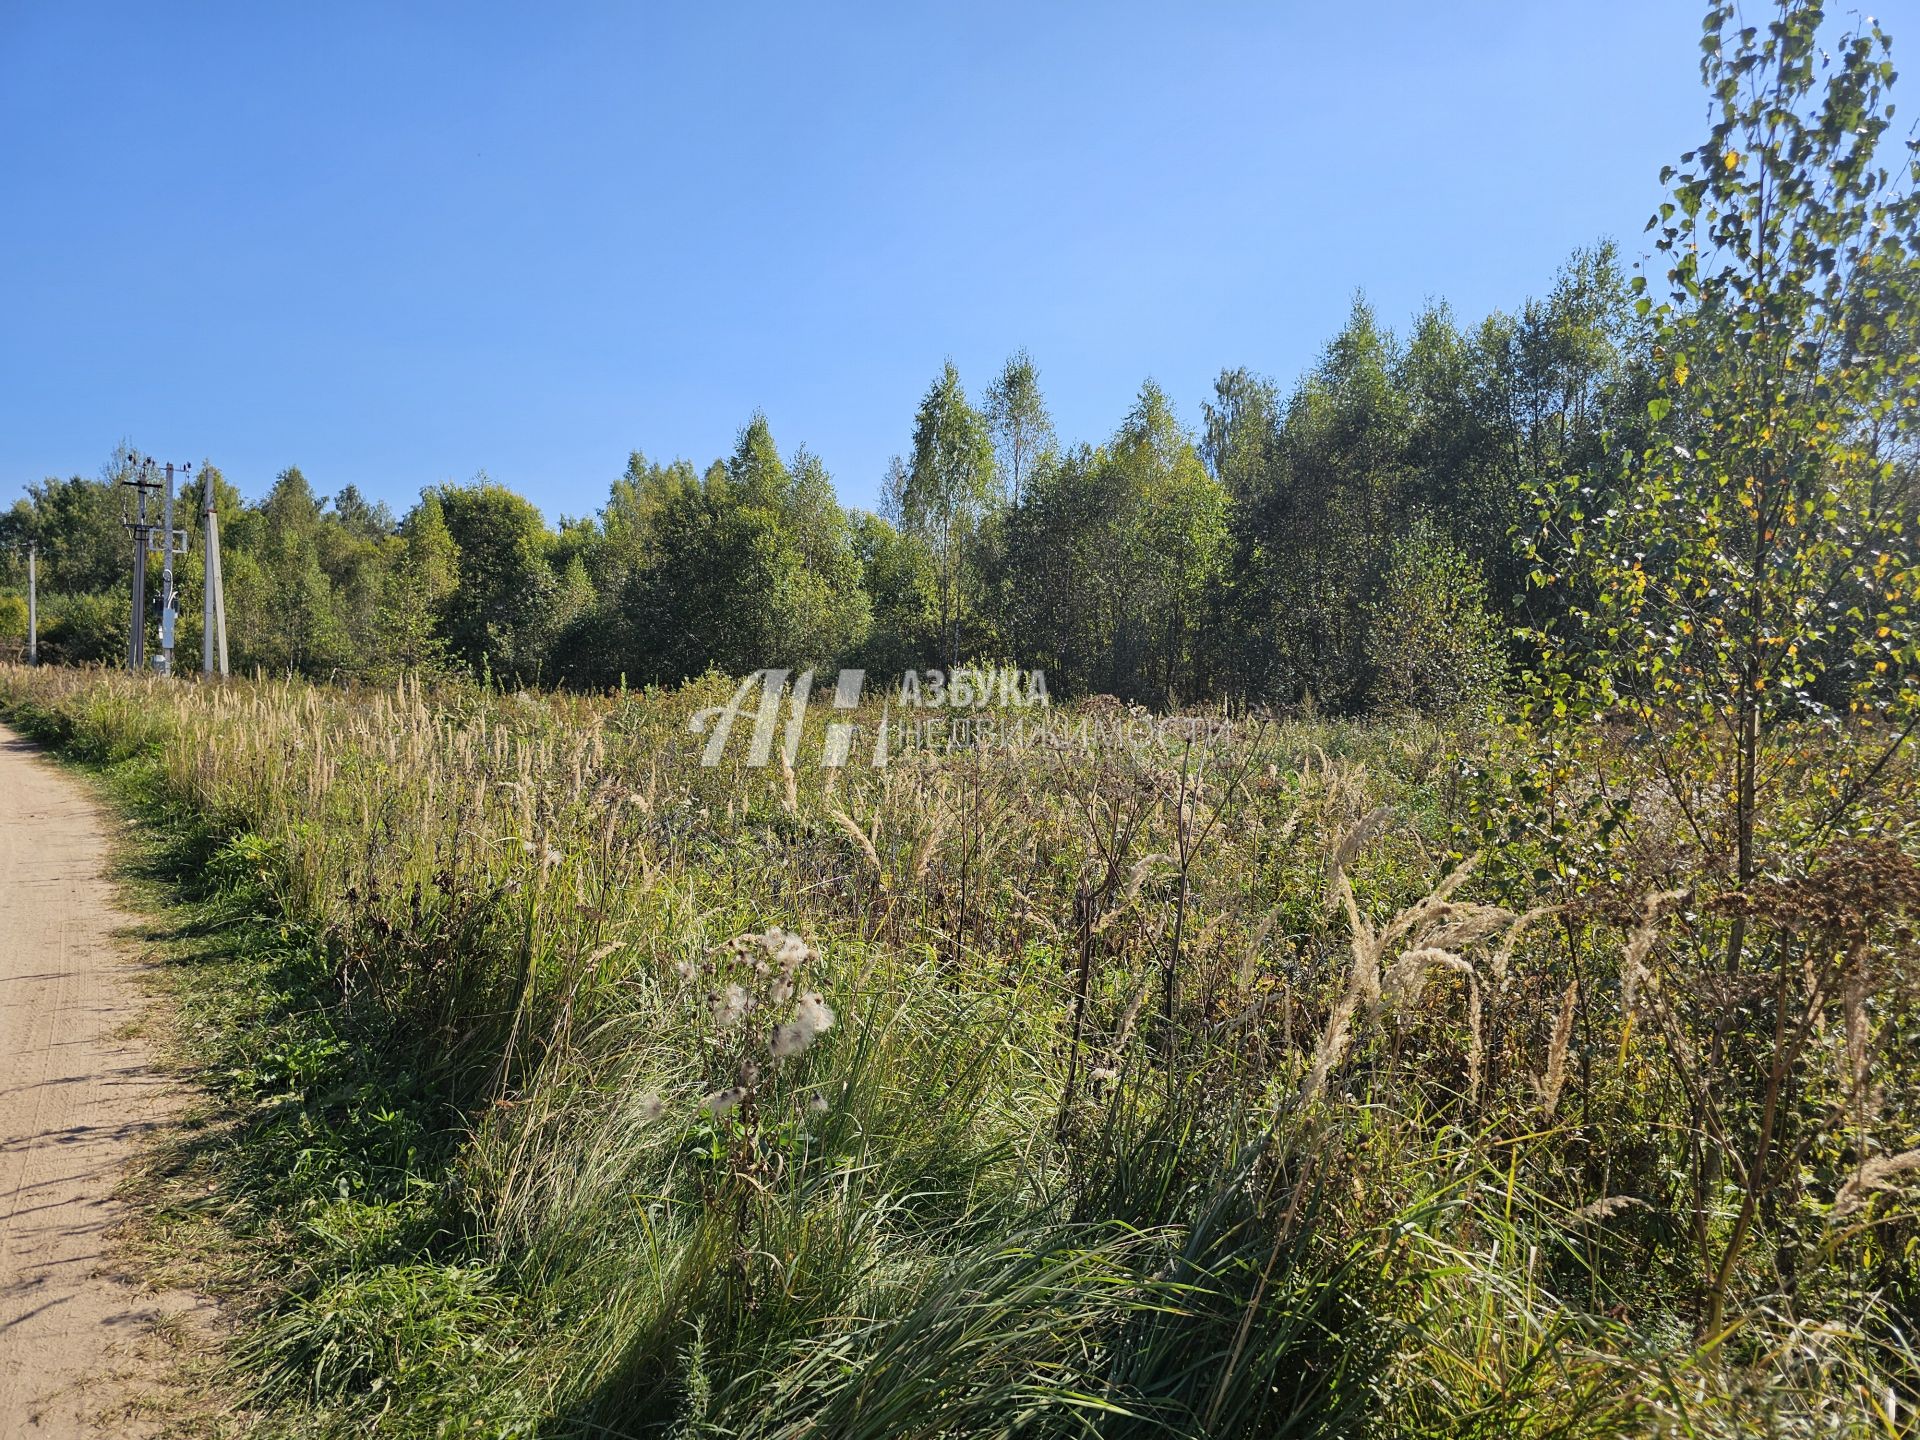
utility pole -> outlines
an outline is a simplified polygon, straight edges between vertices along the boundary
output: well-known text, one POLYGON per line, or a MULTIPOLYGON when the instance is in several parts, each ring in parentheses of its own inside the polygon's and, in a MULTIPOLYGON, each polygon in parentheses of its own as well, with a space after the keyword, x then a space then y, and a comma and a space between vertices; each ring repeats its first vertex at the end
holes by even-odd
POLYGON ((28 628, 26 654, 26 663, 30 666, 37 665, 37 541, 28 541, 28 628))
POLYGON ((203 467, 201 484, 203 511, 203 633, 202 673, 210 676, 216 673, 224 678, 228 673, 228 665, 223 577, 221 563, 218 514, 212 474, 203 467))
POLYGON ((176 603, 173 574, 173 555, 184 546, 184 534, 177 535, 172 525, 175 475, 180 468, 169 462, 162 480, 155 460, 134 454, 129 457, 132 475, 121 482, 135 490, 134 512, 122 520, 134 537, 132 584, 132 623, 128 651, 128 669, 138 672, 147 666, 146 639, 148 552, 155 547, 156 534, 162 554, 161 653, 154 660, 156 670, 163 675, 171 671, 176 603), (149 495, 163 491, 157 515, 149 495))
POLYGON ((137 673, 145 668, 146 652, 145 642, 147 557, 153 527, 149 514, 149 492, 162 488, 162 483, 154 477, 155 466, 153 460, 136 455, 129 456, 133 475, 120 483, 135 489, 135 504, 132 517, 123 519, 123 524, 132 532, 134 543, 132 582, 132 620, 128 651, 128 669, 137 673))
MULTIPOLYGON (((174 556, 185 549, 185 532, 175 532, 174 516, 176 464, 168 462, 165 468, 166 475, 162 518, 162 577, 160 627, 161 654, 156 661, 156 670, 162 674, 172 674, 177 611, 177 596, 174 577, 174 556)), ((190 467, 181 467, 182 480, 190 471, 190 467)))

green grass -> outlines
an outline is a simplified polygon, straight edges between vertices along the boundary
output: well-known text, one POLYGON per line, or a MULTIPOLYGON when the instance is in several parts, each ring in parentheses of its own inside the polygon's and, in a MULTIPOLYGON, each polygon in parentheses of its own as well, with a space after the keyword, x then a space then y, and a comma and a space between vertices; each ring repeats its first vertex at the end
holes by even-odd
MULTIPOLYGON (((1813 1211, 1784 1196, 1758 1260, 1741 1270, 1742 1324, 1726 1337, 1699 1335, 1696 1255, 1681 1183, 1689 1144, 1671 1055, 1627 1034, 1618 994, 1596 977, 1620 952, 1601 921, 1536 925, 1496 956, 1512 918, 1492 880, 1435 898, 1466 810, 1458 762, 1486 737, 1392 724, 1269 727, 1218 757, 1182 822, 1180 762, 961 755, 838 777, 687 765, 686 714, 709 695, 605 699, 338 693, 280 684, 207 689, 18 670, 0 672, 0 712, 104 774, 142 836, 132 868, 155 914, 178 1051, 207 1094, 205 1110, 155 1157, 144 1200, 150 1261, 225 1296, 238 1322, 221 1380, 260 1434, 288 1436, 1159 1436, 1906 1434, 1914 1381, 1899 1302, 1908 1213, 1892 1202, 1784 1291, 1773 1258, 1813 1211), (834 1021, 793 1054, 769 1042, 815 989, 834 1021), (1556 1043, 1563 994, 1580 973, 1585 1013, 1556 1043), (1345 878, 1356 895, 1357 930, 1330 892, 1345 878), (1423 945, 1458 961, 1400 964, 1423 945)), ((1886 1073, 1891 1122, 1912 1123, 1897 1055, 1886 1073)))

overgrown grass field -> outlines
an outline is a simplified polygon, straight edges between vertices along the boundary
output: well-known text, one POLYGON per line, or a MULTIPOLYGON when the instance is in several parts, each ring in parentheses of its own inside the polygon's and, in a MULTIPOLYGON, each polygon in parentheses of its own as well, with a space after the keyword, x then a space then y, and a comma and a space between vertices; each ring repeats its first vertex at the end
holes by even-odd
POLYGON ((264 682, 203 685, 0 667, 0 715, 75 757, 109 768, 167 850, 219 957, 176 966, 183 1036, 226 1117, 190 1155, 243 1314, 228 1377, 269 1435, 734 1437, 1903 1435, 1914 1433, 1915 1096, 1912 793, 1902 757, 1874 781, 1892 799, 1800 873, 1736 889, 1699 860, 1712 813, 1674 814, 1634 745, 1596 725, 1555 743, 1499 726, 1207 716, 1205 725, 1082 707, 1050 742, 895 751, 886 767, 818 765, 829 710, 808 713, 794 762, 748 767, 742 735, 711 768, 688 721, 732 683, 607 698, 264 682), (1735 924, 1748 958, 1736 974, 1722 963, 1735 924))

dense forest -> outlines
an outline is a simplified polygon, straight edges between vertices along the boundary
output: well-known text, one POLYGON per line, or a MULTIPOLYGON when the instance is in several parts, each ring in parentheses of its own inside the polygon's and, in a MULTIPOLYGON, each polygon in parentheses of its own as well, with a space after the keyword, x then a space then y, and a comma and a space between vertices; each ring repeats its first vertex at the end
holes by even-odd
MULTIPOLYGON (((951 363, 932 382, 886 477, 881 514, 843 508, 822 459, 801 445, 783 454, 762 415, 744 424, 732 453, 704 468, 632 454, 597 516, 547 523, 533 503, 486 478, 429 488, 402 518, 348 486, 329 499, 295 466, 249 504, 211 462, 198 472, 220 511, 235 668, 325 678, 370 677, 436 665, 508 682, 599 688, 677 682, 705 671, 852 664, 889 672, 984 658, 1046 670, 1058 694, 1104 692, 1155 703, 1217 698, 1326 706, 1445 708, 1484 690, 1510 658, 1507 633, 1528 608, 1524 541, 1538 487, 1568 474, 1601 472, 1645 443, 1655 343, 1613 246, 1576 253, 1542 298, 1470 325, 1434 305, 1397 336, 1362 302, 1291 391, 1247 369, 1223 370, 1193 427, 1151 380, 1104 443, 1067 443, 1055 433, 1034 359, 1019 351, 972 400, 951 363)), ((129 602, 123 446, 98 478, 44 479, 0 519, 9 587, 22 586, 21 541, 40 547, 43 657, 64 662, 111 661, 124 654, 129 602)), ((198 544, 182 565, 182 654, 198 652, 198 544)), ((17 644, 25 620, 20 604, 0 599, 0 621, 17 644)))

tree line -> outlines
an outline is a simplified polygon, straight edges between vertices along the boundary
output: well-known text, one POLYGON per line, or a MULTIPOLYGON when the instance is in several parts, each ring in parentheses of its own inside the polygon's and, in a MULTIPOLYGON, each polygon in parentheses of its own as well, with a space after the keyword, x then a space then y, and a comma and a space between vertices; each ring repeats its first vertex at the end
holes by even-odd
MULTIPOLYGON (((1469 325, 1436 303, 1396 335, 1358 298, 1345 324, 1291 389, 1242 368, 1222 371, 1192 428, 1151 380, 1104 442, 1067 444, 1056 434, 1033 358, 1019 351, 973 399, 950 362, 927 388, 875 513, 841 506, 823 460, 803 446, 783 453, 762 414, 746 422, 731 453, 702 468, 633 452, 597 514, 548 524, 532 502, 485 477, 430 487, 403 517, 348 486, 326 499, 296 466, 249 504, 211 463, 198 473, 221 517, 232 657, 238 668, 375 680, 426 668, 506 683, 600 687, 675 683, 705 671, 856 664, 882 673, 986 660, 1045 670, 1055 693, 1103 693, 1159 704, 1215 699, 1336 709, 1446 709, 1485 693, 1514 660, 1513 635, 1578 598, 1529 583, 1535 499, 1569 476, 1597 477, 1646 448, 1663 372, 1657 339, 1613 246, 1576 252, 1543 297, 1469 325)), ((0 644, 24 630, 22 546, 39 547, 43 659, 107 663, 124 654, 130 612, 127 534, 121 523, 124 445, 99 476, 38 481, 0 520, 0 644)), ((198 650, 200 552, 181 561, 181 653, 198 650)))

